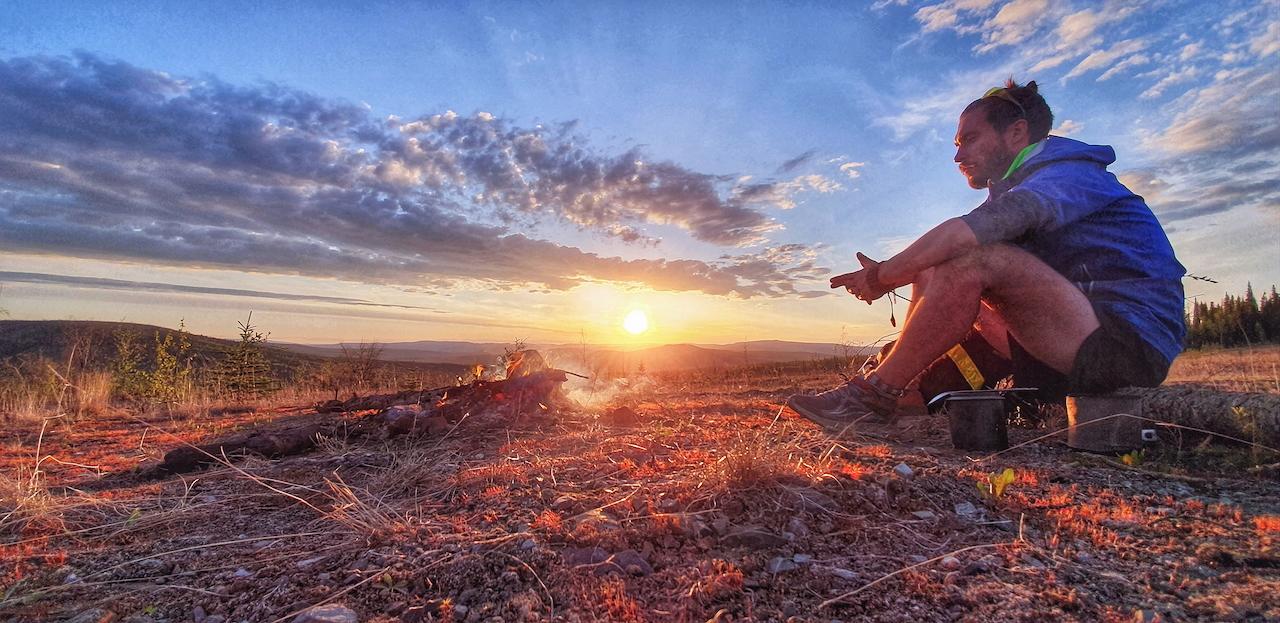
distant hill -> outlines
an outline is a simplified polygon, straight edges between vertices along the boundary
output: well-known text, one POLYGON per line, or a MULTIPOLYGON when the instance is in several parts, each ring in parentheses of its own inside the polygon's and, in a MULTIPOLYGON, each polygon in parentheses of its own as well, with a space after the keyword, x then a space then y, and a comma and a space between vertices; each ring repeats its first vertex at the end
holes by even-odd
MULTIPOLYGON (((845 354, 845 350, 836 344, 764 340, 722 344, 680 344, 644 347, 617 345, 589 345, 585 347, 581 344, 527 344, 543 353, 551 365, 582 373, 602 372, 607 375, 623 375, 642 369, 653 372, 726 368, 765 363, 821 359, 845 354)), ((115 355, 115 335, 120 332, 133 332, 148 353, 157 338, 176 331, 167 328, 131 323, 88 321, 38 321, 0 320, 0 361, 17 357, 44 357, 57 362, 65 362, 74 348, 78 360, 92 367, 106 367, 115 355)), ((467 366, 478 363, 495 364, 510 344, 423 340, 382 344, 382 361, 400 363, 416 368, 459 373, 467 366)), ((303 345, 269 341, 266 354, 273 367, 285 377, 292 377, 300 371, 342 354, 341 344, 303 345)), ((235 341, 188 334, 196 366, 212 365, 233 347, 235 341)), ((870 349, 852 348, 847 354, 858 355, 870 349)))
MULTIPOLYGON (((775 340, 761 340, 718 345, 712 344, 682 344, 641 347, 614 345, 588 345, 584 348, 583 344, 526 344, 530 348, 538 349, 552 364, 572 371, 585 372, 582 368, 598 369, 612 375, 634 372, 643 364, 644 369, 651 372, 723 368, 786 361, 801 361, 845 355, 846 349, 834 343, 812 343, 775 340)), ((510 345, 502 343, 479 343, 452 341, 414 341, 382 344, 383 359, 414 362, 448 363, 468 365, 477 363, 494 364, 510 345)), ((280 347, 309 355, 332 357, 341 354, 342 344, 304 345, 281 343, 280 347)), ((875 350, 853 347, 847 353, 852 356, 868 353, 875 350)))
MULTIPOLYGON (((0 361, 41 357, 60 363, 65 362, 74 354, 77 364, 92 368, 107 368, 116 354, 116 334, 124 332, 133 333, 147 356, 153 352, 155 340, 169 334, 177 334, 176 330, 149 325, 118 322, 50 320, 43 321, 0 320, 0 361)), ((279 378, 290 379, 307 369, 321 364, 330 355, 322 350, 314 352, 269 342, 263 352, 279 378)), ((192 362, 197 368, 211 366, 233 348, 237 341, 188 334, 192 362)), ((465 367, 447 362, 407 362, 410 368, 436 372, 461 373, 465 367)))

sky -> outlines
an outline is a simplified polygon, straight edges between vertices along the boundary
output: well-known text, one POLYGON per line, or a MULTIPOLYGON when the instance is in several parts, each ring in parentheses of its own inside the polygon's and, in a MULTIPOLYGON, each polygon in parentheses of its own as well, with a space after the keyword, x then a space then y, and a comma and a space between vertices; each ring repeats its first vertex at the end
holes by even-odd
POLYGON ((721 343, 758 339, 866 343, 891 332, 887 299, 870 306, 827 288, 828 276, 856 269, 856 251, 883 260, 938 223, 976 208, 987 193, 969 189, 953 163, 955 121, 966 104, 1009 78, 1036 82, 1055 114, 1055 134, 1115 148, 1114 173, 1152 206, 1189 273, 1217 281, 1185 280, 1188 296, 1204 299, 1280 283, 1280 3, 1272 2, 978 0, 781 3, 82 2, 6 1, 0 23, 0 311, 10 319, 92 319, 187 327, 197 333, 231 338, 246 315, 275 341, 307 342, 440 340, 620 343, 721 343), (622 330, 623 319, 636 310, 646 313, 650 330, 635 337, 622 330))

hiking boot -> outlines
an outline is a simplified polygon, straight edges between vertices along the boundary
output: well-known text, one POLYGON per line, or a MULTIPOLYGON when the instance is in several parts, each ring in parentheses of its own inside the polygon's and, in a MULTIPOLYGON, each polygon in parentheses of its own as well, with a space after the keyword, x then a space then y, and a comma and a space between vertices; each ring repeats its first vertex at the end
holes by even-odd
POLYGON ((787 399, 786 405, 804 417, 822 426, 832 432, 842 432, 853 424, 869 416, 880 422, 892 422, 896 412, 898 396, 892 391, 880 390, 862 377, 855 377, 848 382, 831 390, 814 395, 795 394, 787 399))

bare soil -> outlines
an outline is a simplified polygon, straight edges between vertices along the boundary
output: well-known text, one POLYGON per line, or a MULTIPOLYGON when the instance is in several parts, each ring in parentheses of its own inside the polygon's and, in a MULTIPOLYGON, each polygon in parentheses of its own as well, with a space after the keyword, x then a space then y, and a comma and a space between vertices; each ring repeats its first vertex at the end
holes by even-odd
POLYGON ((476 413, 435 436, 323 440, 316 451, 278 460, 237 457, 204 472, 154 479, 145 472, 166 450, 247 428, 285 426, 315 416, 309 407, 191 416, 137 415, 123 410, 77 422, 13 423, 4 431, 0 470, 0 616, 12 621, 68 620, 100 607, 127 621, 287 621, 314 604, 341 603, 368 621, 1280 621, 1280 506, 1273 454, 1256 448, 1223 446, 1188 433, 1144 454, 1136 464, 1067 449, 1053 417, 1010 430, 1012 449, 995 455, 952 450, 944 417, 915 415, 892 427, 867 427, 837 440, 779 405, 791 392, 823 390, 840 380, 830 373, 777 377, 757 374, 639 381, 607 403, 498 426, 476 413), (999 496, 981 493, 977 485, 1010 467, 1017 477, 999 496))

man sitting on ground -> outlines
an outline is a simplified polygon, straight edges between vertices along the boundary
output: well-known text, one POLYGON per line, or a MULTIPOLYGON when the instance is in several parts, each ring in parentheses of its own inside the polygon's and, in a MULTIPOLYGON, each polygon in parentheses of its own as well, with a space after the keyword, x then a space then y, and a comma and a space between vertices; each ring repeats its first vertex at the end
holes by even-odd
POLYGON ((973 189, 989 188, 989 198, 968 214, 942 222, 890 259, 877 263, 857 253, 863 269, 831 278, 831 287, 842 287, 869 304, 897 287, 912 284, 912 302, 898 342, 873 370, 823 394, 791 396, 786 403, 799 414, 830 429, 841 430, 870 413, 891 419, 907 385, 974 331, 1011 366, 1017 384, 1021 373, 1060 393, 1103 393, 1125 386, 1156 386, 1162 382, 1185 337, 1181 266, 1164 231, 1148 206, 1105 169, 1115 160, 1114 149, 1048 135, 1054 117, 1034 82, 1019 87, 1011 80, 968 105, 957 123, 955 161, 973 189))

